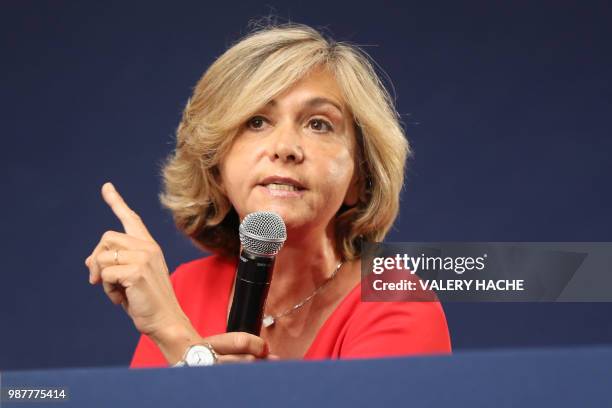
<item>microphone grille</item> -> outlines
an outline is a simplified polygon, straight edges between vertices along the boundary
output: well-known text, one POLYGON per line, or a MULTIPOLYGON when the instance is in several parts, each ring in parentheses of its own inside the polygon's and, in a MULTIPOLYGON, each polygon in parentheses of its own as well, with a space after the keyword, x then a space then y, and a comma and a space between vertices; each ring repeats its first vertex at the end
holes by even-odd
POLYGON ((281 217, 277 213, 266 211, 261 211, 248 214, 244 219, 240 225, 239 230, 240 241, 246 251, 254 255, 269 256, 275 256, 280 250, 286 239, 286 227, 281 217))

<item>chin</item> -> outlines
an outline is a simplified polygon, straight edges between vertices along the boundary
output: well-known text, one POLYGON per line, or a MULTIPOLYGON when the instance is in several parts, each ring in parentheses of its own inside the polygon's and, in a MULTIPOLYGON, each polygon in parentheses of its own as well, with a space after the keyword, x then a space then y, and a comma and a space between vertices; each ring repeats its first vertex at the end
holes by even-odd
POLYGON ((283 220, 288 230, 299 228, 303 227, 304 225, 308 224, 308 220, 305 216, 289 206, 279 205, 263 205, 252 211, 268 211, 273 212, 279 215, 283 220))
POLYGON ((271 211, 276 213, 282 218, 285 223, 287 227, 302 223, 300 219, 302 218, 294 211, 290 208, 275 206, 269 206, 265 211, 271 211))

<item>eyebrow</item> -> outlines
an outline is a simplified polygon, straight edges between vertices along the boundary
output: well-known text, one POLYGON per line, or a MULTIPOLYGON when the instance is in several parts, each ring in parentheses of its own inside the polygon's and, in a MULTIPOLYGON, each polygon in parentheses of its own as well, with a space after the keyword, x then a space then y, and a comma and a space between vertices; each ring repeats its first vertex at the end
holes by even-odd
MULTIPOLYGON (((344 112, 342 108, 339 104, 332 100, 324 97, 315 97, 305 101, 302 105, 308 107, 313 108, 328 104, 336 108, 339 112, 343 114, 344 112)), ((275 107, 278 103, 274 100, 271 100, 266 104, 275 107)))

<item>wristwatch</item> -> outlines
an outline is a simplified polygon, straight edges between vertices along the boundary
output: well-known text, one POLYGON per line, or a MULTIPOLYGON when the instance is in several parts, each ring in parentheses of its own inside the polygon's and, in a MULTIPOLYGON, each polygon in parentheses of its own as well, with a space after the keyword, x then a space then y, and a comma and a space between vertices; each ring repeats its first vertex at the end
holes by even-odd
POLYGON ((209 343, 203 343, 190 346, 185 353, 182 359, 173 366, 178 367, 186 366, 190 367, 201 366, 208 366, 213 365, 217 363, 217 354, 209 343))

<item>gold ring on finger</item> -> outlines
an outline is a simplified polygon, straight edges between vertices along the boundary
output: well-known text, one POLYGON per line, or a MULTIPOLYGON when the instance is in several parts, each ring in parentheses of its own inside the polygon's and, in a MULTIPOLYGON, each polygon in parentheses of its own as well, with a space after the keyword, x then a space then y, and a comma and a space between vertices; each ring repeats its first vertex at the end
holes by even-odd
POLYGON ((119 265, 119 250, 115 250, 114 255, 114 261, 115 265, 119 265))

